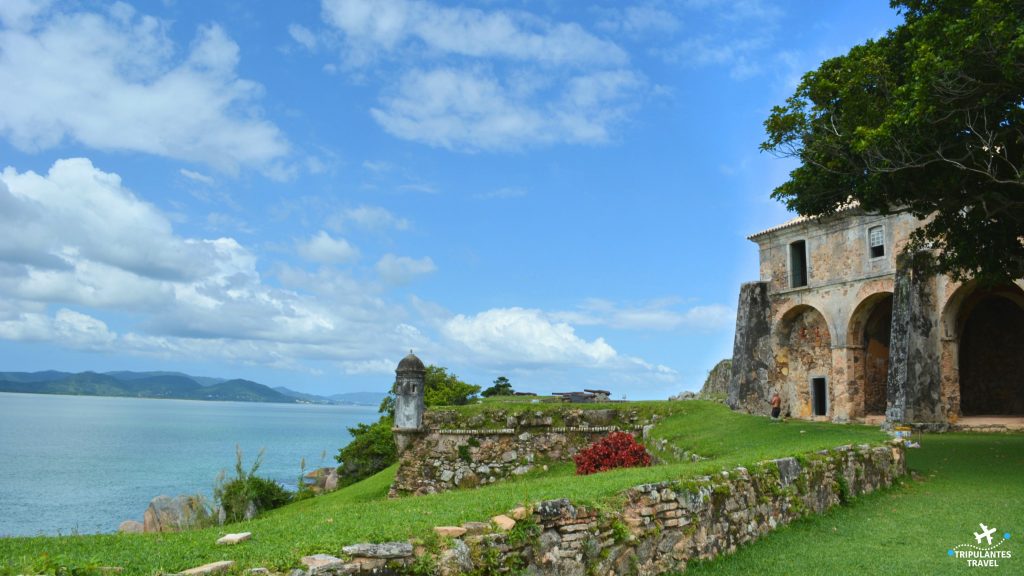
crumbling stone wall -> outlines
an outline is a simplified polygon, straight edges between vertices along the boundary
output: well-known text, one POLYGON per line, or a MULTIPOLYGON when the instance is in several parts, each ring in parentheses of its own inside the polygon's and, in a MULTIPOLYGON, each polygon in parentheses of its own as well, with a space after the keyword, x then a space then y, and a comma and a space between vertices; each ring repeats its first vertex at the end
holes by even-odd
POLYGON ((535 575, 636 574, 643 576, 683 570, 694 559, 708 559, 727 553, 805 515, 821 513, 845 501, 890 486, 906 472, 903 446, 895 444, 879 446, 845 446, 796 458, 783 458, 696 479, 640 485, 626 490, 621 507, 600 511, 564 499, 539 502, 495 517, 488 522, 468 522, 459 527, 439 527, 434 530, 450 538, 442 551, 433 551, 403 542, 344 547, 348 557, 324 561, 323 569, 309 571, 318 574, 359 574, 369 572, 368 567, 392 569, 394 574, 413 574, 415 566, 433 566, 439 574, 494 574, 520 571, 535 575))
POLYGON ((410 437, 409 445, 399 456, 399 468, 389 494, 393 496, 430 494, 457 488, 473 488, 513 476, 521 475, 547 463, 570 460, 578 451, 614 431, 624 430, 640 434, 647 421, 642 421, 633 409, 585 410, 567 407, 556 411, 533 411, 516 415, 507 414, 497 422, 502 428, 483 427, 495 423, 496 414, 480 415, 470 420, 467 427, 451 427, 459 422, 454 412, 426 412, 423 432, 410 437))

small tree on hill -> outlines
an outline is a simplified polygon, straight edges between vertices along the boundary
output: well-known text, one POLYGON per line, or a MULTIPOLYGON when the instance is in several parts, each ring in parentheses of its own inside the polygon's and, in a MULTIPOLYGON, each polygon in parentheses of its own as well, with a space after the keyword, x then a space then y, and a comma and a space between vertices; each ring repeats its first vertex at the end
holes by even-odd
POLYGON ((481 396, 485 397, 500 396, 510 396, 514 394, 514 391, 508 378, 504 376, 500 376, 494 380, 493 385, 482 392, 481 396))

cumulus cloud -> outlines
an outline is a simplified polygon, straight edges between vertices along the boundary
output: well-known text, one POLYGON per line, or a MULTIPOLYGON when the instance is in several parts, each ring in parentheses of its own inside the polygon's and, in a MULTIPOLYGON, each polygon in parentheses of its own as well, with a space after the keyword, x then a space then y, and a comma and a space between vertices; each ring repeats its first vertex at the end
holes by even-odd
POLYGON ((377 1, 369 0, 323 0, 324 21, 342 34, 345 61, 349 69, 359 70, 382 58, 403 62, 396 76, 383 72, 386 87, 371 115, 384 130, 396 137, 448 149, 466 151, 519 149, 526 146, 565 143, 599 144, 610 141, 612 129, 628 117, 647 84, 643 77, 629 68, 629 57, 622 48, 589 32, 576 23, 556 23, 534 14, 511 10, 446 7, 420 0, 377 1))
POLYGON ((0 319, 0 339, 53 342, 68 348, 93 351, 110 350, 118 335, 110 331, 105 323, 93 317, 62 307, 51 317, 45 314, 30 312, 22 313, 13 318, 0 319))
POLYGON ((49 10, 21 9, 21 2, 5 3, 1 16, 6 26, 0 30, 0 85, 17 88, 0 91, 0 133, 19 149, 31 152, 54 148, 67 139, 101 150, 128 150, 206 164, 231 173, 242 167, 254 167, 274 176, 287 177, 288 171, 282 163, 290 148, 280 129, 254 111, 262 87, 237 75, 239 48, 218 25, 201 25, 184 58, 177 57, 176 47, 166 35, 168 23, 137 13, 126 4, 117 3, 104 13, 81 12, 53 13, 49 10))
MULTIPOLYGON (((192 358, 213 358, 275 366, 297 366, 305 359, 355 362, 380 358, 394 351, 423 346, 428 338, 402 321, 403 311, 381 299, 378 289, 327 267, 315 273, 286 269, 278 273, 283 288, 266 284, 257 269, 257 255, 232 238, 188 238, 176 234, 167 218, 158 209, 134 196, 117 175, 101 171, 85 159, 60 160, 44 175, 7 168, 0 175, 0 339, 51 341, 72 348, 103 349, 192 358), (100 313, 116 309, 119 318, 128 318, 132 331, 116 331, 100 313)), ((321 247, 314 239, 309 243, 314 255, 327 259, 341 258, 340 242, 324 233, 321 247)))
POLYGON ((570 324, 551 320, 542 311, 515 307, 492 309, 471 316, 457 315, 448 320, 442 328, 443 335, 452 341, 465 347, 472 353, 499 364, 590 365, 605 363, 616 358, 617 352, 601 338, 590 341, 580 338, 570 324))
POLYGON ((571 143, 602 143, 610 140, 610 129, 627 116, 633 105, 631 98, 646 82, 629 70, 602 71, 570 77, 543 104, 535 91, 520 92, 487 70, 443 67, 429 70, 413 70, 405 74, 392 94, 383 98, 380 106, 371 109, 372 116, 388 132, 397 137, 443 148, 469 151, 515 149, 534 144, 571 143))
POLYGON ((343 264, 352 262, 358 259, 360 251, 343 238, 333 238, 322 229, 318 234, 306 241, 299 244, 298 249, 299 256, 307 260, 327 264, 343 264))
POLYGON ((623 64, 629 59, 622 49, 587 32, 575 23, 552 23, 528 14, 508 11, 486 11, 473 8, 441 6, 430 2, 415 0, 323 0, 324 19, 346 35, 349 63, 361 64, 382 52, 391 52, 412 46, 419 51, 423 47, 432 52, 478 58, 493 57, 555 65, 623 64))
POLYGON ((377 271, 385 281, 394 284, 405 284, 417 277, 432 273, 437 269, 432 259, 428 257, 417 259, 405 256, 398 256, 389 253, 381 257, 376 264, 377 271))

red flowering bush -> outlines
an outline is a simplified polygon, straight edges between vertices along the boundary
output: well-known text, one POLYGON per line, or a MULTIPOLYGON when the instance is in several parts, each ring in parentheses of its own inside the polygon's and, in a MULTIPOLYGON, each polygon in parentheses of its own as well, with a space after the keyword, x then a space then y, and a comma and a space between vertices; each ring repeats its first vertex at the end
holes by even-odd
POLYGON ((637 442, 633 435, 625 432, 614 432, 581 451, 574 458, 577 475, 585 475, 617 468, 651 466, 651 458, 643 445, 637 442))

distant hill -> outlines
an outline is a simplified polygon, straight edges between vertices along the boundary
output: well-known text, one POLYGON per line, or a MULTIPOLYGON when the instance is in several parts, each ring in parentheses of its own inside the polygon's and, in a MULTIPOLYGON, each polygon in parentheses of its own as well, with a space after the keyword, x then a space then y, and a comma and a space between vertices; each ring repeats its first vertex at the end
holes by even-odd
POLYGON ((115 372, 103 374, 92 372, 85 372, 76 374, 48 371, 33 373, 0 373, 0 392, 153 398, 284 403, 298 403, 298 399, 286 396, 262 384, 244 380, 228 380, 204 386, 188 375, 168 372, 135 373, 131 372, 115 372))
POLYGON ((283 386, 277 386, 272 389, 286 396, 300 400, 308 403, 319 404, 336 404, 337 402, 326 397, 322 396, 295 391, 283 386))
POLYGON ((180 372, 162 371, 135 372, 131 371, 91 372, 73 373, 49 370, 38 372, 0 372, 0 392, 151 398, 226 401, 321 404, 336 404, 378 406, 385 393, 361 392, 338 394, 328 397, 299 392, 282 386, 272 388, 260 383, 242 379, 229 379, 191 376, 180 372))
POLYGON ((355 392, 336 394, 327 397, 331 400, 343 404, 349 404, 373 406, 379 406, 381 402, 387 394, 376 392, 355 392))

